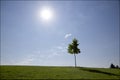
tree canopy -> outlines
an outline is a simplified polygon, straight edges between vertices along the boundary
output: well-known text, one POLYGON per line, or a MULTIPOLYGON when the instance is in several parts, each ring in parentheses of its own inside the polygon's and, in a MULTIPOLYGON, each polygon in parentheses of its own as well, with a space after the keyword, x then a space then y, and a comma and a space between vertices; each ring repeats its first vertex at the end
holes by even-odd
POLYGON ((81 53, 80 49, 78 47, 79 43, 78 45, 78 40, 74 38, 71 44, 69 44, 68 49, 68 53, 75 54, 81 53))

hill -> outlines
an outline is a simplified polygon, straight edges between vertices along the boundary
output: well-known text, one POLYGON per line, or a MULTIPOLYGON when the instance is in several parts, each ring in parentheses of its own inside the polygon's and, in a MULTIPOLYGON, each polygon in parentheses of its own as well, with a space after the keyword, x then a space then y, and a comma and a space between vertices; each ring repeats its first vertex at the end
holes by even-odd
POLYGON ((78 68, 70 67, 59 67, 43 66, 0 66, 0 78, 3 79, 120 79, 120 69, 115 69, 99 68, 93 68, 77 67, 78 68))

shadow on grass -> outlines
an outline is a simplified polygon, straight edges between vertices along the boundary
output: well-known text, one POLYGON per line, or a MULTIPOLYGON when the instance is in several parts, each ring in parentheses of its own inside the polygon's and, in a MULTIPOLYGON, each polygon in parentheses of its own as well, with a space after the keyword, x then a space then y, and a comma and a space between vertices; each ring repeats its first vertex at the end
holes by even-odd
POLYGON ((120 75, 111 73, 98 70, 89 69, 83 68, 78 68, 81 70, 92 72, 96 73, 100 73, 112 76, 119 76, 120 78, 120 75))

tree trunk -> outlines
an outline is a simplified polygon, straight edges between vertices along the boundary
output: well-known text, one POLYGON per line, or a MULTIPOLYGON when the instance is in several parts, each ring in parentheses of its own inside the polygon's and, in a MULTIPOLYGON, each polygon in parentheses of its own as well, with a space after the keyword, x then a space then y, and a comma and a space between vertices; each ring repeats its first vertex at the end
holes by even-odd
POLYGON ((77 66, 76 63, 76 56, 74 52, 75 62, 75 68, 77 66))

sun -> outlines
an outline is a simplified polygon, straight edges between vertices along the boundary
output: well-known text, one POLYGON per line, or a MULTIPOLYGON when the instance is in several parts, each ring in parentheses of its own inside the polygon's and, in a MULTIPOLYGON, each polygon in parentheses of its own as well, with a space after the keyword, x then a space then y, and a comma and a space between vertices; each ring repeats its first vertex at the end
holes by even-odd
POLYGON ((42 20, 48 21, 52 19, 53 17, 53 11, 49 8, 43 8, 40 12, 40 16, 42 20))

